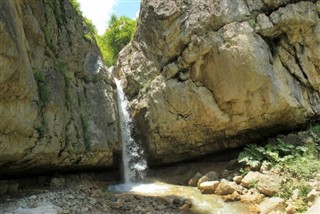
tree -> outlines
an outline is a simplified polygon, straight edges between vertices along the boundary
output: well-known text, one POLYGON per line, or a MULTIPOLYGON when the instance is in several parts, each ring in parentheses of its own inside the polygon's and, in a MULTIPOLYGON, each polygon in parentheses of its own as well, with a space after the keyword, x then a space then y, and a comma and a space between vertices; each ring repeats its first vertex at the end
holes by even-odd
POLYGON ((129 18, 125 16, 122 16, 118 17, 114 15, 113 14, 110 20, 109 25, 105 33, 101 36, 97 36, 97 40, 106 64, 108 66, 114 65, 116 62, 118 55, 122 48, 124 48, 131 40, 134 34, 136 27, 136 21, 129 18))

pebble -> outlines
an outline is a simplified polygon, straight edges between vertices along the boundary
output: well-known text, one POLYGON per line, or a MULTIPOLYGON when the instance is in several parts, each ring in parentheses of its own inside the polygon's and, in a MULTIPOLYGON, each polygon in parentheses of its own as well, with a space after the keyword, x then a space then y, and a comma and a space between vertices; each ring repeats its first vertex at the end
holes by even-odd
POLYGON ((33 195, 29 197, 30 200, 34 200, 38 198, 37 197, 36 195, 33 195))

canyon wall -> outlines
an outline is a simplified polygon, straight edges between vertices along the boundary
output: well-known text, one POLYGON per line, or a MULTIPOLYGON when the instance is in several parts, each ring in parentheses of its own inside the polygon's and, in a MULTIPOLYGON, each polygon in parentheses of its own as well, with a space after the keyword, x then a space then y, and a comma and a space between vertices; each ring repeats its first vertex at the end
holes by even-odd
POLYGON ((100 52, 93 35, 79 13, 74 8, 69 0, 1 0, 0 5, 0 175, 26 171, 30 172, 58 170, 89 169, 112 166, 115 153, 120 150, 115 84, 104 66, 100 52))
POLYGON ((209 1, 205 0, 144 0, 140 13, 138 28, 132 43, 121 51, 115 71, 121 78, 130 102, 135 127, 136 139, 146 146, 149 164, 164 164, 184 160, 243 145, 286 130, 290 130, 314 117, 318 117, 320 112, 320 1, 268 0, 213 0, 209 1))

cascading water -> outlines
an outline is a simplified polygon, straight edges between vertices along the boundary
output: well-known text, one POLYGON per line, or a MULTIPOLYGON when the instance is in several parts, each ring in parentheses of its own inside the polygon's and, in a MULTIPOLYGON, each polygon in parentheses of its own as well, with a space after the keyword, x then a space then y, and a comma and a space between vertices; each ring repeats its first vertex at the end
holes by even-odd
POLYGON ((191 213, 247 213, 249 211, 245 205, 238 203, 224 203, 219 197, 215 197, 211 195, 202 195, 197 188, 172 185, 170 185, 163 183, 138 183, 144 178, 147 167, 146 161, 143 157, 143 151, 141 147, 132 137, 132 121, 128 109, 128 102, 123 91, 120 80, 114 79, 117 86, 118 106, 120 120, 122 144, 123 168, 125 184, 120 184, 108 186, 108 192, 128 192, 144 196, 159 197, 163 197, 165 198, 174 196, 176 197, 190 200, 192 204, 191 213))
POLYGON ((130 183, 134 183, 140 181, 145 177, 145 173, 147 168, 147 164, 145 159, 143 157, 143 149, 138 144, 132 137, 132 121, 128 109, 128 101, 125 96, 121 83, 121 81, 115 78, 115 82, 117 87, 117 95, 118 107, 120 119, 120 123, 122 144, 122 156, 123 166, 124 180, 126 184, 130 183))

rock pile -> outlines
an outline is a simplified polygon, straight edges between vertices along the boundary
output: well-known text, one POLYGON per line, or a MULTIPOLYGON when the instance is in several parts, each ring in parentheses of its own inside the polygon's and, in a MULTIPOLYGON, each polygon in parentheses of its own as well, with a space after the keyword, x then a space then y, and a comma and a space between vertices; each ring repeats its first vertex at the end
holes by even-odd
MULTIPOLYGON (((251 206, 251 210, 256 210, 264 214, 274 212, 287 213, 297 213, 296 209, 294 206, 294 201, 300 200, 299 195, 299 190, 296 189, 297 194, 293 194, 292 199, 285 201, 284 199, 274 196, 280 191, 281 185, 284 182, 282 177, 278 174, 269 171, 265 171, 262 173, 255 171, 251 171, 243 176, 233 173, 232 178, 228 180, 223 178, 213 171, 211 171, 203 176, 199 173, 190 179, 188 185, 191 186, 196 186, 193 184, 197 183, 197 188, 204 194, 216 194, 222 196, 224 201, 240 201, 251 206), (217 175, 211 177, 210 175, 217 175), (214 178, 216 179, 209 179, 214 178)), ((307 199, 309 203, 308 205, 312 206, 318 196, 320 196, 320 186, 316 180, 310 183, 313 188, 308 194, 307 199)), ((312 213, 317 207, 319 202, 316 202, 309 213, 312 213)))

